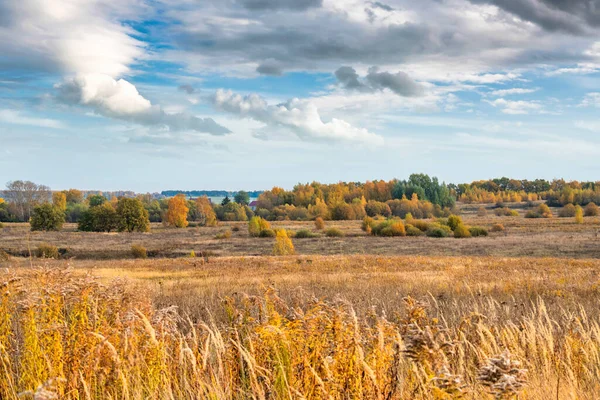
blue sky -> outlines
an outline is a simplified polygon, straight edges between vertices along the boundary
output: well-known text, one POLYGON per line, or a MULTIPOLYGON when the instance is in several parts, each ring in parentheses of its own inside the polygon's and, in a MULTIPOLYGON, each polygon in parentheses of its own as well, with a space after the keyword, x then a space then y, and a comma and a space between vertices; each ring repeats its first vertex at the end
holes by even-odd
POLYGON ((358 0, 51 0, 7 0, 0 3, 0 182, 24 178, 59 189, 74 187, 83 189, 153 191, 169 189, 263 189, 277 185, 290 188, 296 183, 316 180, 326 182, 400 178, 422 171, 446 181, 460 182, 497 177, 598 180, 600 148, 600 1, 521 0, 392 0, 382 1, 358 0))

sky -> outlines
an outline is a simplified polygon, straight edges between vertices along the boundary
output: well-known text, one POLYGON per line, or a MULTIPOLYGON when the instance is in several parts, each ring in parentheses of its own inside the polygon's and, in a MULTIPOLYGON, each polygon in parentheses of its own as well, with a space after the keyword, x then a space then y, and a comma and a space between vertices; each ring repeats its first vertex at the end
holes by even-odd
POLYGON ((600 177, 600 0, 43 0, 0 0, 0 183, 23 178, 58 189, 132 190, 140 192, 180 189, 259 190, 317 180, 325 183, 401 178, 420 171, 454 183, 499 177, 594 180, 600 177))

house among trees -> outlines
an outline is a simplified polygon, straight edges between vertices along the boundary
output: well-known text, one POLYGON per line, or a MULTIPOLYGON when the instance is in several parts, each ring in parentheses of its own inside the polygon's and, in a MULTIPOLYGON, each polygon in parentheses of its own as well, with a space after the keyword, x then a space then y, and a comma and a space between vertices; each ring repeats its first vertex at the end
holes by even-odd
POLYGON ((256 211, 257 206, 258 202, 255 200, 251 202, 250 201, 249 206, 252 211, 256 211))

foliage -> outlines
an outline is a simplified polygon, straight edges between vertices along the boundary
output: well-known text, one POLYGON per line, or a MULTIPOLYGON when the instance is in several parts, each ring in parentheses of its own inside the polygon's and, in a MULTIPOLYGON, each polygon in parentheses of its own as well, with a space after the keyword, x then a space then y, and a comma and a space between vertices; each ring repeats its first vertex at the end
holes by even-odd
POLYGON ((300 239, 309 238, 313 238, 317 236, 317 235, 311 232, 310 230, 306 229, 301 229, 296 232, 294 237, 300 239))
POLYGON ((248 192, 244 191, 238 191, 234 197, 234 201, 239 204, 246 205, 248 205, 250 202, 250 198, 248 192))
POLYGON ((96 194, 88 196, 87 200, 90 207, 98 206, 103 204, 108 200, 103 195, 96 194))
POLYGON ((569 203, 559 210, 559 217, 575 217, 576 211, 576 209, 574 205, 569 203))
POLYGON ((209 199, 205 196, 196 198, 196 204, 197 210, 199 214, 199 221, 201 225, 206 226, 213 227, 217 225, 217 217, 209 199))
POLYGON ((457 225, 456 225, 454 230, 453 233, 454 238, 467 238, 471 237, 471 233, 468 227, 461 223, 457 225))
POLYGON ((406 232, 406 236, 410 236, 415 237, 420 236, 424 236, 425 234, 423 231, 410 224, 406 224, 405 227, 406 232))
POLYGON ((361 227, 361 229, 367 233, 371 233, 373 228, 375 224, 375 220, 371 217, 367 217, 369 216, 365 217, 364 218, 361 227))
POLYGON ((228 230, 225 231, 217 234, 216 236, 215 234, 215 239, 227 239, 231 238, 232 234, 232 231, 228 229, 228 230))
POLYGON ((57 247, 53 245, 46 243, 42 243, 38 245, 38 246, 35 253, 36 257, 40 258, 53 259, 58 259, 59 257, 59 252, 57 247))
POLYGON ((270 223, 261 217, 256 216, 251 218, 248 224, 248 232, 251 237, 260 237, 262 231, 267 230, 271 228, 270 223))
POLYGON ((342 202, 334 206, 331 210, 331 218, 334 220, 352 220, 356 219, 356 214, 352 206, 344 202, 342 202))
POLYGON ((231 201, 227 195, 222 201, 221 204, 221 206, 225 206, 229 204, 231 201))
POLYGON ((497 223, 493 225, 491 229, 492 232, 501 232, 505 230, 505 228, 503 224, 497 223))
POLYGON ((51 193, 50 188, 44 185, 35 184, 34 182, 17 180, 6 183, 6 189, 3 193, 5 200, 10 204, 14 211, 14 214, 20 222, 28 222, 35 206, 51 201, 51 193))
POLYGON ((453 233, 451 229, 446 225, 445 225, 435 222, 428 224, 427 231, 426 229, 426 234, 428 237, 441 238, 447 237, 451 235, 453 233))
POLYGON ((214 207, 215 214, 219 220, 224 221, 248 221, 248 215, 245 208, 246 207, 234 202, 229 202, 224 205, 218 205, 214 207))
POLYGON ((145 259, 148 257, 146 248, 141 245, 135 244, 131 246, 131 253, 134 258, 139 259, 145 259))
POLYGON ((550 209, 547 204, 541 204, 536 208, 538 209, 528 211, 526 215, 525 214, 525 218, 550 218, 554 217, 550 209))
POLYGON ((516 210, 511 209, 507 207, 503 207, 499 208, 496 208, 494 211, 495 215, 500 216, 514 217, 518 217, 519 215, 518 211, 516 210))
POLYGON ((345 236, 344 232, 340 229, 335 227, 331 227, 325 231, 325 235, 328 237, 343 237, 345 236))
POLYGON ((110 203, 106 202, 99 205, 91 207, 84 212, 78 223, 78 230, 92 232, 110 232, 119 228, 119 218, 116 211, 110 203))
POLYGON ((488 236, 488 230, 482 227, 471 227, 470 226, 469 231, 472 237, 477 237, 484 236, 482 237, 488 236))
POLYGON ((365 210, 367 216, 372 217, 380 216, 387 217, 391 216, 392 212, 389 205, 385 203, 371 200, 366 203, 365 210))
POLYGON ((275 243, 273 249, 273 255, 281 256, 288 255, 293 255, 295 252, 294 246, 286 231, 282 229, 276 231, 275 243))
POLYGON ((272 238, 276 237, 276 233, 275 230, 271 229, 265 229, 261 231, 260 232, 260 237, 263 238, 272 238))
POLYGON ((325 227, 325 223, 322 217, 317 217, 314 222, 315 226, 315 229, 319 230, 323 230, 325 227))
POLYGON ((600 215, 600 210, 599 208, 595 203, 591 202, 585 206, 585 216, 596 216, 600 215))
POLYGON ((168 200, 168 209, 165 215, 163 223, 169 226, 177 228, 184 228, 188 226, 187 218, 189 210, 186 197, 182 194, 179 194, 172 198, 168 200))
POLYGON ((66 195, 62 192, 54 192, 52 195, 52 202, 55 207, 63 211, 63 212, 66 211, 67 205, 66 195))
POLYGON ((575 211, 575 222, 578 224, 583 224, 584 220, 584 213, 582 207, 579 205, 577 205, 575 211))
POLYGON ((450 228, 453 231, 457 229, 457 227, 463 224, 462 218, 459 216, 455 215, 451 215, 448 217, 447 224, 450 228))
POLYGON ((477 212, 477 216, 480 217, 485 217, 487 215, 487 211, 485 207, 482 206, 478 208, 477 212))
POLYGON ((65 221, 65 216, 64 211, 49 203, 46 203, 35 207, 30 220, 31 230, 34 231, 59 231, 62 227, 65 221))
POLYGON ((150 228, 150 224, 148 212, 144 207, 143 203, 139 199, 125 198, 118 199, 116 210, 119 220, 118 229, 119 231, 134 232, 149 232, 150 228))
POLYGON ((81 218, 88 208, 85 204, 81 203, 67 203, 67 208, 65 213, 66 217, 66 221, 72 223, 78 223, 81 218))

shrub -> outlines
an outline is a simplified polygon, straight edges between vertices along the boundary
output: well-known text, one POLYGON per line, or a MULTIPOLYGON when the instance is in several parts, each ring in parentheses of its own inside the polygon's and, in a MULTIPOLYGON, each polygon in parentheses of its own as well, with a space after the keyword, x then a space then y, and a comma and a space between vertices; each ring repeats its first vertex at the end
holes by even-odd
POLYGON ((332 227, 333 228, 329 228, 325 233, 326 236, 329 237, 341 237, 345 236, 344 232, 338 228, 332 227))
POLYGON ((505 230, 505 228, 503 224, 497 223, 493 225, 491 229, 492 232, 500 232, 505 230))
POLYGON ((372 232, 372 229, 375 224, 375 222, 373 218, 367 216, 367 217, 364 218, 362 224, 361 229, 369 234, 372 232))
POLYGON ((583 210, 581 206, 577 205, 575 208, 575 222, 578 224, 583 224, 584 220, 583 214, 583 210))
POLYGON ((424 232, 429 228, 429 222, 422 220, 414 220, 412 224, 414 227, 424 232))
POLYGON ((307 229, 300 229, 302 230, 298 230, 295 234, 295 238, 301 239, 306 238, 313 238, 317 236, 309 230, 307 229))
POLYGON ((482 227, 470 227, 469 229, 471 236, 475 237, 484 236, 488 236, 488 230, 482 227))
POLYGON ((53 245, 46 243, 41 243, 37 248, 35 253, 36 257, 41 258, 54 259, 58 259, 59 257, 59 252, 57 247, 53 245))
POLYGON ((541 218, 541 216, 537 211, 533 210, 529 210, 525 215, 525 218, 541 218))
POLYGON ((389 205, 385 203, 372 200, 369 200, 365 206, 365 209, 367 216, 372 217, 379 215, 386 217, 389 217, 391 214, 391 210, 389 205))
POLYGON ((141 245, 137 245, 135 244, 131 246, 131 253, 134 258, 139 259, 146 259, 148 255, 147 256, 147 252, 146 248, 141 245))
POLYGON ((498 208, 494 211, 497 216, 503 216, 514 217, 518 217, 519 215, 518 211, 517 210, 513 210, 507 207, 501 207, 503 208, 498 208))
POLYGON ((572 204, 568 204, 561 208, 558 215, 563 218, 568 217, 575 217, 576 209, 576 207, 572 204))
POLYGON ((595 203, 591 202, 592 203, 588 203, 585 208, 585 216, 596 216, 600 215, 600 210, 598 206, 595 203))
POLYGON ((0 262, 6 261, 10 261, 11 258, 9 254, 6 252, 2 250, 0 250, 0 262))
POLYGON ((408 224, 405 227, 407 236, 423 236, 425 233, 421 230, 412 225, 408 224))
POLYGON ((189 257, 192 258, 196 258, 196 254, 195 251, 192 250, 190 253, 189 257))
POLYGON ((276 239, 273 250, 273 254, 278 256, 289 255, 293 255, 295 252, 293 244, 286 231, 282 229, 281 230, 277 230, 276 235, 276 239))
POLYGON ((448 226, 437 223, 431 223, 428 227, 426 234, 428 237, 432 237, 441 238, 448 237, 451 233, 452 235, 452 231, 448 226))
POLYGON ((227 230, 223 232, 216 235, 215 238, 216 239, 227 239, 231 238, 232 234, 231 230, 227 230))
POLYGON ((459 226, 463 224, 462 218, 456 215, 451 215, 448 217, 447 224, 453 232, 458 226, 459 226))
POLYGON ((30 219, 31 231, 59 231, 62 227, 65 221, 65 212, 59 208, 48 203, 46 203, 35 207, 32 215, 30 219))
POLYGON ((323 218, 321 217, 317 217, 314 222, 316 230, 322 230, 325 228, 325 224, 323 218))
POLYGON ((478 208, 477 212, 477 216, 480 217, 485 217, 487 214, 487 209, 486 211, 485 207, 482 206, 478 208))
POLYGON ((406 236, 406 231, 403 222, 400 220, 387 220, 375 225, 372 229, 372 234, 378 236, 389 236, 387 237, 396 236, 406 236))
POLYGON ((333 220, 352 220, 356 219, 356 214, 352 206, 344 202, 337 205, 331 210, 331 216, 333 220))
POLYGON ((553 216, 553 215, 550 209, 547 204, 540 204, 538 208, 538 213, 544 218, 552 218, 553 216))
POLYGON ((269 238, 276 237, 276 233, 274 230, 270 229, 265 229, 260 232, 260 237, 263 238, 269 238))
POLYGON ((470 229, 463 224, 461 223, 455 227, 454 232, 454 238, 467 238, 471 237, 470 229))
POLYGON ((253 216, 250 220, 248 224, 248 232, 251 237, 260 237, 262 231, 266 230, 271 229, 270 223, 261 217, 257 216, 253 216))

